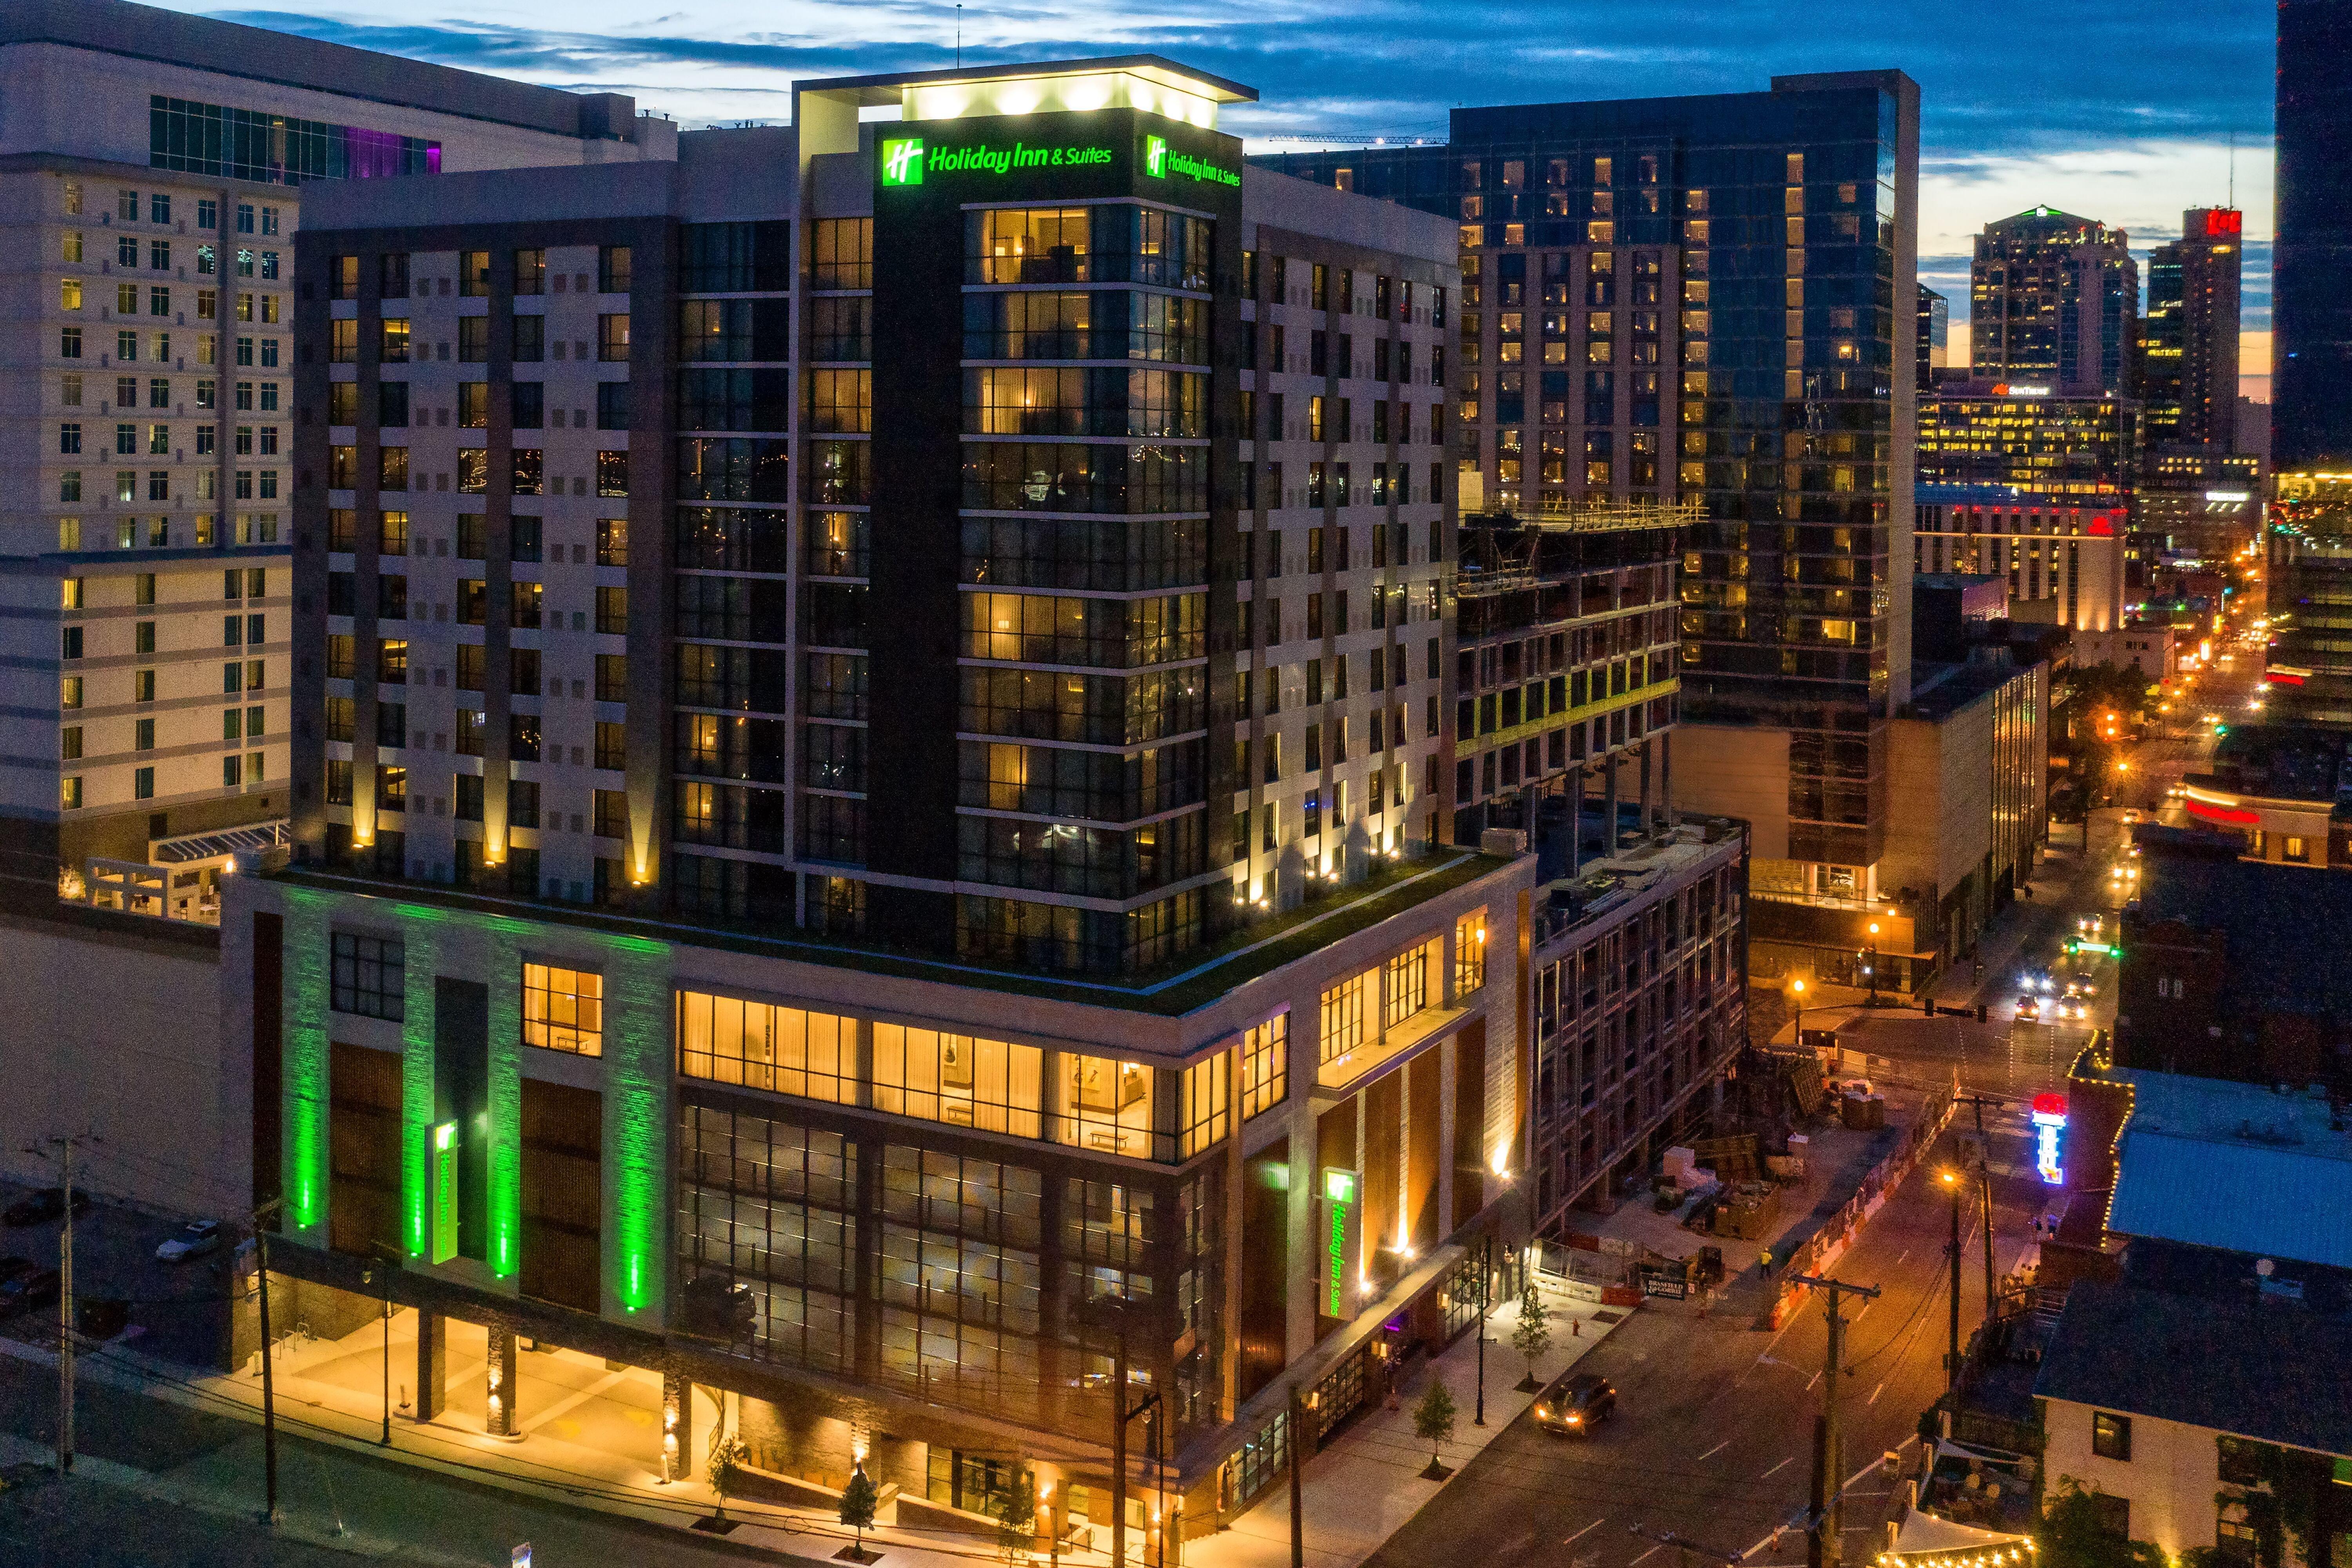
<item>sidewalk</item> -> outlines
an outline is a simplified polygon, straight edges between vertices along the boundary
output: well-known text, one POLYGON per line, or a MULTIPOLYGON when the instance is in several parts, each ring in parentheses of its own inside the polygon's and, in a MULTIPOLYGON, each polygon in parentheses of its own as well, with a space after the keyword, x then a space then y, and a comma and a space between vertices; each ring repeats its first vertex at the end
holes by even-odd
MULTIPOLYGON (((720 1537, 687 1531, 716 1512, 717 1500, 700 1479, 664 1486, 650 1467, 658 1432, 659 1383, 653 1373, 556 1350, 521 1357, 522 1440, 490 1437, 482 1420, 484 1334, 449 1324, 448 1408, 438 1421, 421 1426, 395 1413, 391 1450, 382 1447, 383 1331, 373 1322, 342 1340, 280 1351, 273 1376, 280 1432, 475 1484, 677 1531, 681 1543, 714 1544, 720 1537)), ((1527 1365, 1507 1345, 1517 1317, 1516 1300, 1497 1303, 1486 1329, 1486 1426, 1476 1426, 1477 1336, 1468 1334, 1410 1377, 1397 1410, 1369 1409, 1307 1464, 1303 1481, 1308 1557, 1322 1568, 1355 1568, 1448 1482, 1421 1479, 1431 1448, 1412 1434, 1412 1407, 1433 1374, 1446 1381, 1459 1411, 1454 1439, 1439 1446, 1444 1465, 1455 1474, 1527 1408, 1532 1398, 1513 1389, 1527 1365)), ((196 1376, 119 1342, 84 1348, 78 1365, 84 1380, 259 1425, 258 1373, 196 1376)), ((730 1500, 725 1545, 801 1563, 822 1563, 854 1539, 830 1512, 730 1500)), ((1229 1528, 1183 1544, 1184 1568, 1286 1568, 1289 1558, 1288 1489, 1281 1485, 1229 1528)), ((257 1479, 224 1472, 210 1488, 116 1463, 83 1460, 85 1477, 225 1516, 249 1517, 257 1500, 257 1479)), ((960 1568, 1004 1559, 991 1538, 885 1526, 865 1535, 891 1568, 960 1568)), ((1570 1364, 1628 1313, 1588 1306, 1546 1291, 1555 1344, 1535 1367, 1545 1382, 1570 1364)), ((337 1539, 337 1549, 416 1561, 454 1562, 426 1534, 416 1540, 337 1539)), ((415 1367, 414 1313, 394 1319, 390 1363, 397 1405, 415 1367)), ((0 1338, 0 1356, 54 1367, 52 1350, 0 1338)), ((1108 1568, 1108 1552, 1064 1551, 1060 1560, 1077 1568, 1108 1568)), ((9 1439, 0 1461, 46 1459, 20 1439, 9 1439)), ((698 1408, 698 1440, 715 1415, 706 1400, 698 1408)))

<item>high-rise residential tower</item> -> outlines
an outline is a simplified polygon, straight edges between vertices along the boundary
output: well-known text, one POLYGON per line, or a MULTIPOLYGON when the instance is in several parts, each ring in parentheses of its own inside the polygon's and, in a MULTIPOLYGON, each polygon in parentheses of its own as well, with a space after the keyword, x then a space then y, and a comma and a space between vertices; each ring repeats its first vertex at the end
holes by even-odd
POLYGON ((2282 0, 2277 11, 2275 234, 2273 250, 2273 468, 2282 474, 2332 468, 2341 473, 2352 460, 2352 11, 2330 0, 2282 0))
POLYGON ((1768 93, 1455 110, 1450 145, 1265 156, 1264 165, 1454 217, 1462 225, 1464 285, 1454 447, 1464 507, 1538 519, 1594 500, 1683 505, 1675 776, 1678 801, 1754 823, 1759 885, 1865 898, 1887 811, 1883 726, 1906 690, 1916 326, 1916 87, 1899 71, 1778 77, 1768 93))
POLYGON ((2221 454, 2235 450, 2243 214, 2228 208, 2193 208, 2183 214, 2182 237, 2158 247, 2149 260, 2147 314, 2142 323, 2144 438, 2149 448, 2189 447, 2221 454))
POLYGON ((292 622, 289 557, 295 409, 289 331, 297 289, 294 241, 305 194, 328 183, 510 166, 597 163, 672 156, 676 129, 618 95, 564 92, 113 0, 12 5, 0 21, 0 263, 14 279, 13 330, 0 339, 0 900, 36 910, 126 877, 157 912, 208 919, 224 829, 257 842, 287 818, 292 622))
POLYGON ((1915 346, 1917 391, 1922 397, 1929 395, 1935 381, 1934 372, 1948 365, 1949 300, 1943 294, 1922 284, 1918 289, 1918 319, 1915 346))
POLYGON ((1989 225, 1977 238, 1971 271, 1970 375, 1986 382, 2092 387, 2128 395, 2137 384, 2138 274, 2125 231, 2042 205, 1989 225))

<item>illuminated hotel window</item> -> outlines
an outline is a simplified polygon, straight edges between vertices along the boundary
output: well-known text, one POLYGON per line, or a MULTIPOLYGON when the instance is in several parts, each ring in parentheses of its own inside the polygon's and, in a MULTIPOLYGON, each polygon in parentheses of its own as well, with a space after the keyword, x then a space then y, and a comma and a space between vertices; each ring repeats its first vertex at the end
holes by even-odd
POLYGON ((1457 919, 1455 936, 1455 993, 1457 999, 1483 986, 1486 975, 1486 942, 1487 939, 1486 911, 1483 908, 1457 919))
POLYGON ((678 999, 680 1071, 687 1077, 836 1103, 856 1104, 855 1020, 836 1016, 684 991, 678 999))
POLYGON ((601 1055, 602 1016, 602 976, 597 973, 526 962, 523 968, 523 1041, 527 1045, 591 1057, 601 1055))
POLYGON ((1242 1047, 1243 1114, 1244 1121, 1280 1103, 1286 1098, 1288 1014, 1281 1013, 1247 1031, 1242 1047))
POLYGON ((887 1112, 1029 1138, 1041 1136, 1044 1052, 1038 1047, 887 1023, 874 1024, 872 1108, 887 1112))

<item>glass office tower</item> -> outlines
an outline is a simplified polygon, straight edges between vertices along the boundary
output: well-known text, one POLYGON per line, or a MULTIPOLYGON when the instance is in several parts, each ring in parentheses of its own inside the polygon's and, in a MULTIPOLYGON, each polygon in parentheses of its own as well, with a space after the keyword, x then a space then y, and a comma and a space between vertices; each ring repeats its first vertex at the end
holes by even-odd
POLYGON ((1906 690, 1916 279, 1916 87, 1898 71, 1777 78, 1765 93, 1456 110, 1449 145, 1269 155, 1264 165, 1460 219, 1465 257, 1455 447, 1465 510, 1530 511, 1588 498, 1697 501, 1703 517, 1684 531, 1680 742, 1708 761, 1680 770, 1708 806, 1759 819, 1758 856, 1802 863, 1801 879, 1861 890, 1884 841, 1884 720, 1906 690), (1769 802, 1706 795, 1731 773, 1712 763, 1754 752, 1769 802))

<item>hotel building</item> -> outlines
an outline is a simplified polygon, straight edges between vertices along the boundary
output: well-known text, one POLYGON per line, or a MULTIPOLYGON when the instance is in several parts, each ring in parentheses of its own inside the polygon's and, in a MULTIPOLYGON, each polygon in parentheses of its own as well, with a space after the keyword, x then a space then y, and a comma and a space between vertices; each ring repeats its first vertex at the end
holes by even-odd
POLYGON ((292 491, 297 704, 292 864, 233 882, 223 939, 236 1036, 251 1040, 256 1198, 285 1203, 274 1268, 349 1292, 373 1253, 394 1253, 394 1300, 420 1312, 418 1386, 441 1387, 453 1320, 486 1335, 485 1425, 507 1432, 535 1394, 518 1337, 659 1373, 664 1419, 644 1458, 672 1478, 700 1463, 692 1384, 740 1394, 736 1432, 772 1476, 872 1474, 898 1488, 897 1515, 982 1526, 1020 1486, 1055 1489, 1040 1532, 1141 1528, 1147 1476, 1191 1533, 1231 1516, 1279 1476, 1297 1387, 1321 1436, 1381 1389, 1391 1358, 1466 1327, 1479 1292, 1473 1247, 1524 1238, 1530 859, 1447 847, 1443 738, 1454 516, 1441 447, 1455 226, 1244 165, 1216 114, 1249 90, 1150 57, 799 83, 794 128, 687 133, 672 163, 386 182, 316 199, 303 235, 292 491))

